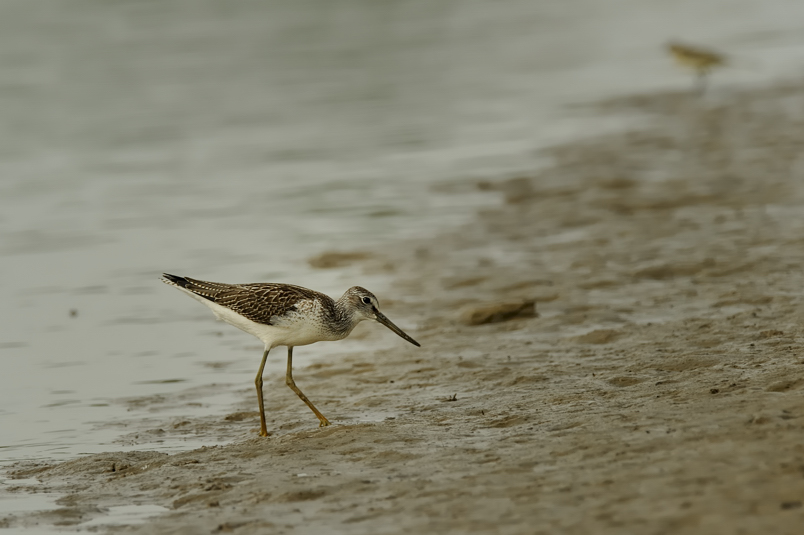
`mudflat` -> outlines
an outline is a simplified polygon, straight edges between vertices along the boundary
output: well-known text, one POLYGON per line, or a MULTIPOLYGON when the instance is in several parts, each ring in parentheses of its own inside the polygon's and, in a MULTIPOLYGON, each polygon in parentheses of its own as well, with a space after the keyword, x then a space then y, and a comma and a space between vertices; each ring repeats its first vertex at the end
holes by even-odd
MULTIPOLYGON (((593 113, 644 115, 644 126, 548 149, 552 164, 531 176, 491 178, 471 185, 503 198, 502 207, 480 213, 473 223, 450 233, 371 252, 333 251, 334 257, 389 276, 394 287, 377 292, 385 312, 423 344, 421 350, 404 344, 309 365, 297 358, 295 379, 334 425, 324 428, 278 377, 265 377, 271 437, 260 439, 253 389, 243 385, 243 406, 225 418, 175 419, 141 433, 204 434, 235 442, 172 455, 146 451, 110 452, 58 464, 18 464, 11 476, 42 480, 41 490, 63 493, 57 510, 2 517, 0 527, 56 525, 71 530, 119 505, 159 505, 169 510, 141 524, 106 526, 103 531, 127 533, 489 533, 512 534, 555 533, 800 533, 804 522, 804 298, 804 85, 791 82, 767 88, 700 95, 669 93, 630 97, 598 104, 593 113)), ((376 326, 361 325, 355 336, 393 336, 376 326)))

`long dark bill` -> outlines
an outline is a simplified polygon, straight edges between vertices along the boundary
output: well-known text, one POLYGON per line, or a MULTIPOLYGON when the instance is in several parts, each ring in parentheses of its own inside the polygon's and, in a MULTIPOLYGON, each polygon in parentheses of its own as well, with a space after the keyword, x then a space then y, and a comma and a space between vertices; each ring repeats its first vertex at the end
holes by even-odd
POLYGON ((380 312, 375 310, 376 317, 377 321, 385 326, 402 338, 407 341, 418 347, 422 346, 416 341, 409 336, 392 322, 383 314, 380 312))

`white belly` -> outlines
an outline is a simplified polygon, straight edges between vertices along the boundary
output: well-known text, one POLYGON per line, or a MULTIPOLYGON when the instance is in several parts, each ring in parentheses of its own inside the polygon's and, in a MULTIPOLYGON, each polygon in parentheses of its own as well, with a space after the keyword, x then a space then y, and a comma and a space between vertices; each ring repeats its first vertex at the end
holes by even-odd
MULTIPOLYGON (((189 295, 209 307, 218 318, 260 339, 269 350, 278 346, 299 346, 308 345, 320 341, 332 341, 344 338, 348 333, 342 336, 334 334, 323 328, 322 322, 316 321, 310 321, 310 317, 296 313, 289 316, 276 319, 275 325, 267 325, 254 322, 230 310, 209 300, 184 290, 189 295)), ((317 318, 318 314, 313 314, 312 318, 317 318)))

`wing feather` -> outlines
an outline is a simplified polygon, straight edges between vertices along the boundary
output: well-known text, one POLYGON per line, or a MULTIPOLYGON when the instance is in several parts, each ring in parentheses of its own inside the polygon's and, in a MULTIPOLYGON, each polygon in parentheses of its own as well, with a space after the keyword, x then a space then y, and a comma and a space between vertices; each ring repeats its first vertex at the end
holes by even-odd
POLYGON ((204 281, 185 277, 171 276, 165 275, 168 281, 206 299, 232 310, 254 322, 268 325, 272 325, 272 318, 284 316, 301 308, 307 308, 304 303, 317 300, 327 307, 334 303, 329 296, 298 286, 274 283, 229 284, 204 281))

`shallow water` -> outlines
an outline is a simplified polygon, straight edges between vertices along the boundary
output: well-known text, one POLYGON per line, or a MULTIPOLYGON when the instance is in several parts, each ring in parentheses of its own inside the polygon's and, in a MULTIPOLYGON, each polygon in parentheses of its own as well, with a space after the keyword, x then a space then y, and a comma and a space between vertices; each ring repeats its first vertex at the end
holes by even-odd
MULTIPOLYGON (((445 194, 433 185, 470 178, 493 179, 534 169, 543 163, 535 148, 627 124, 568 106, 628 92, 691 88, 691 78, 673 66, 660 47, 671 37, 709 44, 747 61, 713 76, 713 87, 757 83, 800 72, 804 56, 804 4, 797 2, 546 1, 225 3, 174 0, 156 3, 96 2, 4 2, 0 7, 0 302, 0 461, 71 458, 78 454, 113 449, 121 430, 103 423, 145 417, 148 411, 118 400, 180 391, 214 383, 250 386, 259 360, 259 343, 230 327, 215 323, 209 312, 157 281, 163 271, 228 282, 286 281, 336 294, 356 282, 392 297, 382 278, 359 276, 350 269, 314 271, 305 260, 324 250, 369 250, 377 244, 425 234, 466 221, 479 207, 497 200, 477 193, 445 194)), ((234 394, 207 398, 193 409, 205 414, 225 414, 239 398, 234 394)), ((307 359, 325 358, 366 344, 348 340, 335 345, 319 344, 305 351, 307 359)), ((191 448, 196 442, 164 441, 153 448, 191 448)), ((276 354, 268 372, 280 373, 283 355, 276 354)))

